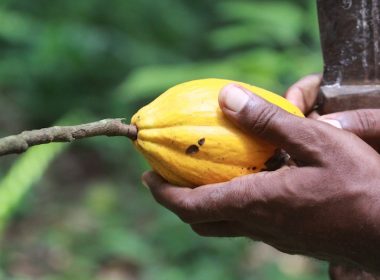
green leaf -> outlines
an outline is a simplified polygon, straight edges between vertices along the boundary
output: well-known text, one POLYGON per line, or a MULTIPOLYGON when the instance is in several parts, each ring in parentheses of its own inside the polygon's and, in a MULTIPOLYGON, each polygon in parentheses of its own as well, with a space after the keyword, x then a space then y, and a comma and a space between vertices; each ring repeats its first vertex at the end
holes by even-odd
POLYGON ((277 2, 267 2, 263 3, 255 2, 221 2, 217 7, 221 15, 226 20, 234 23, 222 27, 213 32, 210 39, 212 44, 216 49, 221 50, 240 47, 245 45, 254 44, 277 44, 283 46, 287 46, 298 42, 300 34, 303 29, 302 20, 303 22, 303 11, 298 7, 289 3, 277 2))
POLYGON ((41 25, 35 20, 27 15, 15 12, 12 12, 8 10, 0 8, 0 38, 7 40, 12 43, 29 43, 33 41, 37 35, 38 37, 41 25))
MULTIPOLYGON (((36 146, 31 148, 23 154, 18 159, 7 173, 6 176, 1 179, 0 184, 0 237, 14 211, 18 206, 22 200, 40 178, 54 158, 58 156, 67 146, 67 144, 59 143, 51 143, 51 144, 36 146)), ((80 119, 76 114, 65 116, 61 121, 57 122, 60 124, 69 123, 80 123, 80 119)))

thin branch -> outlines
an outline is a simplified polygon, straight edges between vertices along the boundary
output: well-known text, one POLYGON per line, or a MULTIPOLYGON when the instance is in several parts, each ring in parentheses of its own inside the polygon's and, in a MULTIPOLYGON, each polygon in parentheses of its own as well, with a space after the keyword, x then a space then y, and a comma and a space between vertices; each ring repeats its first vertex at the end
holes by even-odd
POLYGON ((122 119, 106 119, 100 121, 72 126, 56 126, 37 130, 25 131, 17 135, 9 136, 0 139, 0 156, 17 153, 22 153, 32 146, 54 142, 71 142, 78 139, 104 135, 107 136, 124 136, 134 140, 137 138, 137 126, 124 124, 122 119))

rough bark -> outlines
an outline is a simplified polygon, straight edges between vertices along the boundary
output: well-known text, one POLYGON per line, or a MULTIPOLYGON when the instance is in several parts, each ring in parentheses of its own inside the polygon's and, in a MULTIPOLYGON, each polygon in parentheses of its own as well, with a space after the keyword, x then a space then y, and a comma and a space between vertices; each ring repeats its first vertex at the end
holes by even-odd
POLYGON ((0 138, 0 156, 17 153, 22 153, 32 146, 54 142, 71 142, 78 139, 104 135, 105 136, 122 136, 127 137, 133 140, 137 139, 137 128, 133 125, 128 125, 123 123, 123 119, 105 119, 100 121, 72 126, 57 126, 35 130, 21 132, 20 134, 0 138))

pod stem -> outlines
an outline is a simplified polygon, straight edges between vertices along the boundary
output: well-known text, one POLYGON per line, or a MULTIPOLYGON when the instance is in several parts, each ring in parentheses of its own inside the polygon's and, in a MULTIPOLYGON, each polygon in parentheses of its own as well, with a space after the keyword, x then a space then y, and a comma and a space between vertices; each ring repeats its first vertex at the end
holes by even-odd
POLYGON ((111 137, 116 136, 122 136, 127 137, 133 140, 137 140, 137 127, 134 125, 125 124, 124 119, 120 118, 118 119, 106 119, 94 122, 72 126, 56 126, 35 130, 21 132, 20 134, 0 138, 0 156, 11 154, 17 154, 25 152, 29 148, 33 146, 55 142, 71 142, 75 140, 103 135, 111 137))

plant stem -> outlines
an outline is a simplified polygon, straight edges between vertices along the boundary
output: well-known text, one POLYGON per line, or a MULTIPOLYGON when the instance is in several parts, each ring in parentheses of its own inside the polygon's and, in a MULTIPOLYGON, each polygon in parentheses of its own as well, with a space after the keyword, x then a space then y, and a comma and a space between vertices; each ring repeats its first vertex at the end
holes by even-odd
POLYGON ((20 134, 0 138, 0 156, 17 153, 22 153, 32 146, 54 142, 71 142, 77 139, 79 139, 97 136, 124 136, 129 138, 132 140, 136 140, 137 136, 137 126, 124 124, 122 119, 105 119, 100 121, 72 126, 56 126, 35 130, 21 132, 20 134))

